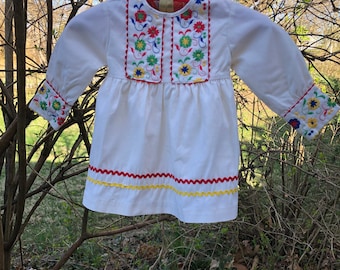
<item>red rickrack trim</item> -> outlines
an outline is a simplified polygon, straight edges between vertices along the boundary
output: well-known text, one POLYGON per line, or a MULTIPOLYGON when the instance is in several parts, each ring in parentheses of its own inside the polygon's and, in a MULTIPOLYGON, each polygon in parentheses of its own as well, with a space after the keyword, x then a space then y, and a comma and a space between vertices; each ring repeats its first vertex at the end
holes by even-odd
POLYGON ((170 58, 170 80, 172 84, 173 82, 173 59, 174 43, 174 20, 171 20, 171 33, 172 33, 171 37, 171 41, 170 58))
POLYGON ((129 1, 126 1, 126 42, 125 59, 125 65, 124 70, 125 68, 125 74, 126 78, 129 78, 127 69, 128 59, 129 42, 129 1))
POLYGON ((163 71, 164 54, 164 42, 165 26, 165 18, 163 18, 162 25, 162 38, 161 59, 160 58, 161 63, 160 66, 161 70, 160 75, 160 79, 158 83, 161 83, 163 80, 163 73, 164 69, 163 71))
POLYGON ((282 116, 285 117, 289 114, 287 113, 290 113, 300 102, 309 92, 315 85, 314 83, 313 83, 304 94, 287 112, 282 116))
POLYGON ((211 13, 210 0, 208 0, 208 76, 206 80, 206 81, 210 80, 211 68, 211 61, 210 57, 211 49, 211 17, 211 13))
POLYGON ((111 170, 97 168, 91 165, 89 165, 89 169, 97 173, 110 175, 117 176, 122 176, 137 179, 155 178, 159 177, 172 178, 176 182, 182 184, 214 184, 232 181, 236 181, 238 180, 238 176, 232 176, 220 178, 206 179, 194 179, 196 180, 188 179, 181 179, 176 177, 172 174, 168 173, 155 173, 139 174, 135 174, 126 172, 111 170))

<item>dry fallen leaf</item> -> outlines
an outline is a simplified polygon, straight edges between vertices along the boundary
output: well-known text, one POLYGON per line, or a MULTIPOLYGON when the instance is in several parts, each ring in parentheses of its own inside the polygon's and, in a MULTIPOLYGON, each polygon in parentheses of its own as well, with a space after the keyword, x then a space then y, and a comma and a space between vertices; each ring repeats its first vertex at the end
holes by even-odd
POLYGON ((238 270, 248 270, 248 268, 247 267, 243 265, 238 263, 234 263, 233 266, 235 268, 238 270))

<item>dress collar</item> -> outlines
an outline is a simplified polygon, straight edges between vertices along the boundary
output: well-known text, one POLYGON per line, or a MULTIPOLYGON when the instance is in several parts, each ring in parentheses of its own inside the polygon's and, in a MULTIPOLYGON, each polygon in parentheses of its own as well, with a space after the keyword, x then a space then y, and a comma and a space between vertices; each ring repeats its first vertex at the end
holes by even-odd
POLYGON ((149 10, 155 14, 158 14, 159 16, 166 17, 174 17, 179 15, 183 13, 189 9, 194 4, 196 0, 189 0, 187 4, 182 8, 176 11, 172 12, 166 12, 160 11, 156 9, 149 4, 147 0, 142 0, 142 2, 148 10, 149 10))

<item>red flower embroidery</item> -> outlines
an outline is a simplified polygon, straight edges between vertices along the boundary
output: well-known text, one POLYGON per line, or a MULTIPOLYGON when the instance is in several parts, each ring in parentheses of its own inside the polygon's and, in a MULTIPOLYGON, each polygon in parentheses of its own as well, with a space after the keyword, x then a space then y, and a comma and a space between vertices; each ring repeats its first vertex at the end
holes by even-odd
POLYGON ((200 33, 203 31, 204 31, 205 27, 205 25, 200 21, 199 21, 194 24, 194 28, 195 32, 200 33))
POLYGON ((188 10, 181 14, 181 18, 185 20, 189 20, 192 16, 192 11, 193 10, 189 9, 188 10))
POLYGON ((159 33, 158 29, 154 26, 152 26, 148 29, 148 33, 151 38, 155 38, 159 33))
POLYGON ((64 123, 65 119, 66 118, 60 117, 58 117, 57 120, 58 125, 60 126, 64 123))
POLYGON ((146 11, 140 10, 138 10, 135 14, 135 18, 137 22, 142 23, 146 21, 147 15, 145 12, 146 11))
POLYGON ((292 119, 290 119, 288 123, 295 129, 299 129, 300 125, 300 121, 298 119, 294 118, 292 119))

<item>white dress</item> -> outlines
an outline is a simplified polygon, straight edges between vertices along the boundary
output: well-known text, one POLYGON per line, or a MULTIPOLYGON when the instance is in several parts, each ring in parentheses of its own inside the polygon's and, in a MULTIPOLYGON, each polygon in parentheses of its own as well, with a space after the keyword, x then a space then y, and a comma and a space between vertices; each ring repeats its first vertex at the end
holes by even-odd
POLYGON ((83 202, 86 207, 94 211, 132 216, 165 213, 174 215, 182 221, 193 223, 219 222, 235 219, 237 215, 238 191, 239 140, 234 92, 230 75, 231 68, 243 79, 257 96, 307 138, 312 138, 338 111, 339 107, 314 85, 301 54, 286 32, 263 15, 229 0, 191 0, 180 10, 170 13, 161 12, 151 7, 146 0, 109 0, 82 13, 71 20, 58 41, 48 67, 46 82, 30 103, 30 108, 46 118, 56 130, 62 125, 72 106, 101 66, 108 66, 108 74, 98 93, 96 104, 95 122, 90 161, 83 202))

